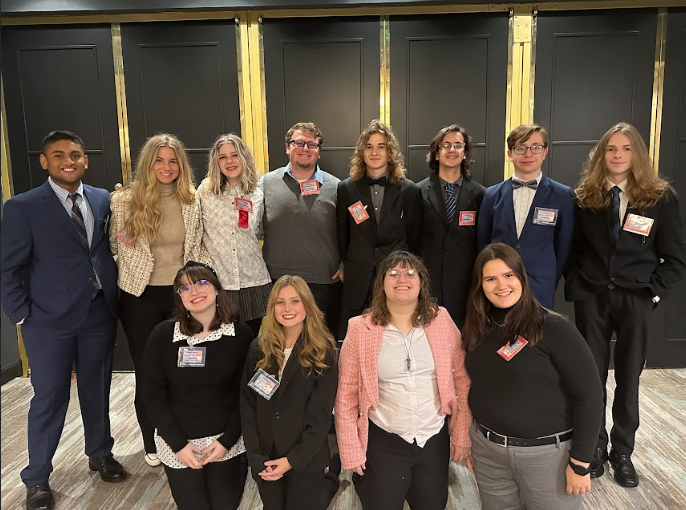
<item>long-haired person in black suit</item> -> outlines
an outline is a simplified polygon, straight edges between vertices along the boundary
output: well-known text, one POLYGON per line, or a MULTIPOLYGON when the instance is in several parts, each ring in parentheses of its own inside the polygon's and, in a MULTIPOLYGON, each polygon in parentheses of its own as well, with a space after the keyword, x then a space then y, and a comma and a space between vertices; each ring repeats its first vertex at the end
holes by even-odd
POLYGON ((256 481, 265 510, 325 510, 338 488, 339 458, 332 462, 327 439, 332 417, 338 379, 336 343, 325 324, 323 314, 317 307, 312 294, 304 280, 298 276, 284 275, 276 281, 269 298, 261 336, 251 344, 246 363, 241 390, 241 415, 243 435, 253 476, 256 481))
POLYGON ((338 247, 344 264, 342 337, 347 330, 347 322, 349 318, 360 315, 370 304, 373 284, 377 266, 393 251, 402 250, 419 253, 421 230, 421 200, 418 186, 407 178, 401 150, 391 127, 374 119, 359 136, 351 163, 350 176, 338 184, 337 219, 338 247))
POLYGON ((422 199, 422 229, 421 246, 423 258, 431 277, 431 292, 441 306, 445 307, 458 327, 463 328, 474 260, 477 255, 476 228, 480 206, 485 192, 485 187, 473 180, 470 168, 472 162, 472 139, 464 128, 456 123, 441 129, 431 141, 427 161, 431 174, 419 183, 422 199))
POLYGON ((613 331, 618 335, 614 353, 616 386, 613 408, 613 427, 609 438, 603 421, 591 470, 592 477, 602 476, 607 458, 608 441, 612 446, 609 457, 617 482, 624 487, 637 487, 639 479, 631 460, 639 418, 639 378, 645 362, 652 311, 678 282, 684 269, 684 238, 677 199, 671 186, 654 171, 644 141, 634 126, 621 122, 610 128, 592 150, 576 191, 576 227, 572 251, 565 275, 565 298, 574 302, 577 326, 592 350, 602 382, 606 382, 610 357, 610 341, 613 331))

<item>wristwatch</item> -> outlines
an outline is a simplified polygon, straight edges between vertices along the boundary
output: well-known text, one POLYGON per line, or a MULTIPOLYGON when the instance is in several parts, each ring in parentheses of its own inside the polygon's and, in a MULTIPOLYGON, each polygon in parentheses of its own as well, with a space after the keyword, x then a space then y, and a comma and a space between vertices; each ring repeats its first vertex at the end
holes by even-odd
POLYGON ((588 474, 590 469, 590 464, 589 467, 584 467, 580 465, 573 462, 570 458, 568 462, 569 466, 571 467, 575 474, 579 475, 580 476, 584 476, 588 474))

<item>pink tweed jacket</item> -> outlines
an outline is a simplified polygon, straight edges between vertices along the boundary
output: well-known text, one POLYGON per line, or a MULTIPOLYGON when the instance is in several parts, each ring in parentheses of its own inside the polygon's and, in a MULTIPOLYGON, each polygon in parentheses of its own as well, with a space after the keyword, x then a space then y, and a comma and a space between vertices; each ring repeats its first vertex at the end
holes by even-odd
MULTIPOLYGON (((348 332, 341 351, 339 365, 339 382, 335 406, 337 440, 343 468, 350 469, 365 462, 368 439, 368 411, 379 405, 378 376, 378 360, 384 328, 371 323, 370 315, 363 315, 350 320, 348 332)), ((438 315, 425 330, 434 357, 442 414, 451 416, 449 426, 452 444, 470 448, 471 444, 468 434, 468 429, 472 422, 472 416, 467 404, 470 381, 464 366, 465 353, 459 331, 445 309, 440 307, 438 315)))

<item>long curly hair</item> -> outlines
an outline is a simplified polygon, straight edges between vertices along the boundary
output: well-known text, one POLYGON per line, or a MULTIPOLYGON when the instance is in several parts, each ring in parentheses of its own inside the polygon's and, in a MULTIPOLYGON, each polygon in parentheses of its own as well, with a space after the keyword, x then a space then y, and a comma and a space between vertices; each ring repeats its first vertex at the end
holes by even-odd
POLYGON ((515 249, 502 243, 494 243, 488 245, 480 252, 475 261, 465 324, 461 332, 466 350, 473 351, 481 342, 491 326, 490 317, 490 312, 493 306, 483 291, 483 268, 489 261, 500 260, 511 269, 515 276, 521 282, 522 292, 521 297, 507 314, 503 328, 503 345, 506 345, 519 334, 528 341, 531 347, 541 340, 543 326, 548 315, 558 315, 539 304, 531 291, 523 261, 515 249))
POLYGON ((134 242, 141 237, 151 240, 157 238, 162 220, 162 215, 157 205, 159 194, 159 185, 153 169, 158 152, 161 147, 169 147, 175 152, 179 168, 179 175, 174 183, 175 193, 182 203, 190 204, 194 201, 195 193, 193 172, 186 153, 183 143, 172 134, 162 133, 151 137, 146 141, 141 150, 138 158, 133 182, 118 192, 130 192, 130 201, 128 207, 128 214, 124 222, 128 237, 134 242))
POLYGON ((228 183, 228 178, 221 172, 219 164, 219 151, 222 145, 229 144, 233 145, 240 161, 243 167, 243 171, 241 177, 241 184, 244 193, 252 193, 258 185, 260 174, 251 151, 240 137, 233 133, 221 135, 216 139, 209 154, 207 174, 199 189, 218 195, 227 189, 228 183))
POLYGON ((427 326, 434 320, 438 313, 438 305, 436 300, 430 293, 430 279, 428 271, 420 258, 406 251, 398 250, 388 255, 379 266, 373 286, 373 295, 370 307, 364 314, 371 313, 372 324, 384 326, 389 324, 391 317, 387 304, 387 299, 384 288, 384 282, 388 271, 398 266, 402 268, 414 269, 418 273, 420 281, 420 289, 413 322, 413 326, 427 326))
POLYGON ((388 157, 387 175, 388 183, 393 184, 406 176, 407 172, 404 165, 404 159, 397 139, 392 130, 391 126, 383 123, 379 120, 375 119, 363 130, 358 139, 353 157, 351 159, 350 177, 354 181, 359 181, 365 177, 367 169, 364 159, 364 149, 370 137, 374 134, 380 134, 384 136, 386 141, 386 149, 388 157))
POLYGON ((661 178, 655 171, 652 165, 646 145, 636 128, 628 123, 620 122, 611 127, 602 137, 589 154, 589 158, 583 169, 580 181, 575 191, 577 203, 582 208, 596 212, 609 208, 611 200, 611 194, 606 185, 607 179, 607 168, 605 162, 605 155, 610 138, 616 133, 622 133, 630 139, 632 154, 632 165, 628 176, 626 190, 629 205, 642 211, 654 205, 668 191, 673 191, 668 181, 661 178))
POLYGON ((472 158, 472 139, 465 128, 457 124, 452 124, 441 129, 434 137, 430 143, 429 151, 426 157, 427 163, 432 173, 438 174, 439 170, 439 163, 437 159, 440 149, 439 145, 447 134, 455 132, 462 135, 464 142, 464 157, 461 163, 461 175, 468 179, 472 179, 471 166, 474 162, 472 158))
POLYGON ((333 352, 335 360, 336 343, 325 323, 323 314, 316 304, 313 295, 306 282, 301 277, 290 275, 284 275, 276 281, 269 295, 266 314, 263 320, 262 333, 259 338, 259 344, 263 357, 255 367, 267 370, 274 364, 281 366, 284 360, 285 337, 282 325, 276 320, 275 311, 276 302, 280 291, 286 287, 290 286, 294 287, 302 302, 306 313, 302 334, 303 347, 298 356, 298 363, 310 373, 314 371, 317 376, 323 373, 330 367, 324 362, 328 352, 333 352))

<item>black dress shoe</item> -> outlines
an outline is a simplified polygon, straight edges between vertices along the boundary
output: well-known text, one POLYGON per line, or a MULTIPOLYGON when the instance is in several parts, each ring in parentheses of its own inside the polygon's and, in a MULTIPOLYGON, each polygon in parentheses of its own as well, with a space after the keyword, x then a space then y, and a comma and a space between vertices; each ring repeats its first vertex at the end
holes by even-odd
POLYGON ((628 488, 637 487, 639 483, 639 478, 629 455, 613 451, 610 452, 609 459, 610 463, 614 471, 614 477, 618 484, 628 488))
POLYGON ((110 454, 107 456, 98 458, 94 457, 89 457, 89 468, 93 471, 98 471, 102 480, 106 482, 115 483, 120 482, 126 479, 127 473, 122 465, 110 454))
POLYGON ((54 500, 52 492, 48 483, 46 482, 36 485, 27 487, 26 506, 27 510, 51 510, 54 506, 54 500))
POLYGON ((606 449, 596 448, 592 461, 590 462, 589 471, 591 478, 597 478, 603 475, 605 470, 604 465, 608 460, 608 455, 606 449))

